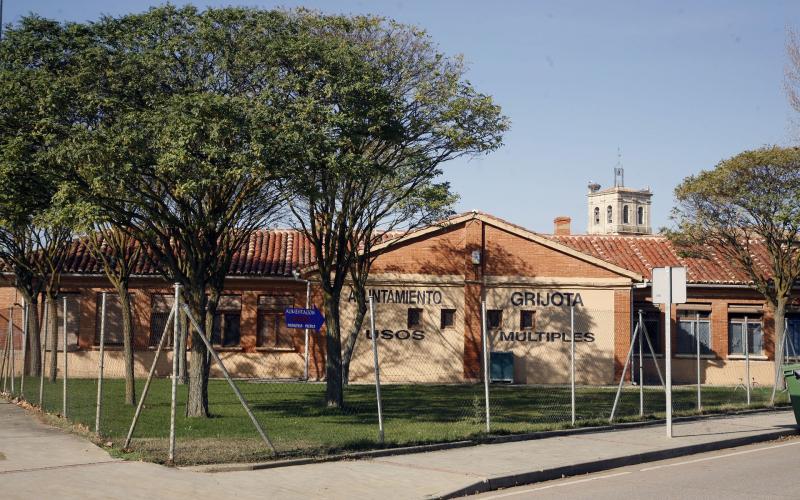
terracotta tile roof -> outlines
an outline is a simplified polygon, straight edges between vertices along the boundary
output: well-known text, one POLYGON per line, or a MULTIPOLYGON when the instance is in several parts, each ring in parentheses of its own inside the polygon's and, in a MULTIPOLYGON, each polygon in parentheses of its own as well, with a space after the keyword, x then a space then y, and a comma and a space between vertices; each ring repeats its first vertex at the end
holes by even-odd
MULTIPOLYGON (((644 276, 648 280, 652 278, 653 267, 676 266, 687 266, 689 282, 701 284, 726 284, 745 285, 750 283, 749 277, 734 264, 717 257, 706 259, 681 257, 670 241, 666 237, 655 235, 643 236, 595 235, 552 235, 536 233, 540 236, 567 246, 577 251, 644 276)), ((234 255, 229 274, 238 276, 291 277, 293 270, 303 270, 314 263, 314 252, 310 243, 300 231, 289 229, 263 229, 255 232, 239 253, 234 255)), ((83 244, 76 240, 73 244, 65 263, 64 272, 79 274, 102 274, 102 268, 83 244)), ((149 256, 142 255, 136 265, 134 273, 140 275, 157 275, 156 268, 149 256)), ((764 246, 756 244, 754 248, 754 261, 765 273, 768 269, 768 259, 764 246)), ((523 230, 528 230, 488 214, 473 212, 485 218, 500 221, 523 230)), ((449 221, 468 214, 470 212, 453 217, 443 222, 442 227, 449 221)))
MULTIPOLYGON (((313 249, 310 243, 301 232, 289 229, 267 229, 254 232, 241 250, 235 254, 231 262, 230 275, 249 276, 292 276, 292 271, 301 269, 312 263, 313 249)), ((101 263, 93 257, 83 242, 74 240, 64 266, 64 273, 87 274, 99 274, 103 272, 101 263)), ((134 267, 134 275, 157 275, 157 269, 149 255, 142 255, 134 267)))
MULTIPOLYGON (((593 256, 643 275, 648 279, 652 278, 653 267, 680 266, 687 267, 688 281, 692 283, 713 284, 735 284, 742 285, 751 283, 750 277, 737 266, 713 254, 711 259, 681 257, 672 243, 665 236, 575 235, 544 235, 552 240, 557 241, 579 251, 593 256)), ((768 273, 768 258, 764 246, 756 243, 753 247, 753 259, 763 272, 768 273)))

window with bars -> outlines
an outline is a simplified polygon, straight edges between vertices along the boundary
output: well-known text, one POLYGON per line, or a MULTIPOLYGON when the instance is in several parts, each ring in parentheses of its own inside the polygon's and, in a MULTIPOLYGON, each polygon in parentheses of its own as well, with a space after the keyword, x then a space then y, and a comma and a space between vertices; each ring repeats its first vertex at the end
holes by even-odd
MULTIPOLYGON (((157 294, 152 296, 151 301, 150 333, 149 344, 152 347, 156 347, 160 342, 165 330, 174 302, 174 295, 157 294)), ((167 338, 165 342, 165 346, 172 346, 173 335, 171 328, 167 333, 167 338)))
POLYGON ((712 354, 711 343, 711 334, 710 311, 684 310, 678 310, 677 339, 676 354, 695 354, 697 351, 697 340, 699 337, 700 345, 700 354, 705 355, 712 354))
POLYGON ((212 345, 217 345, 223 347, 236 347, 240 345, 241 331, 240 333, 241 313, 241 295, 222 295, 219 300, 212 324, 212 345))
POLYGON ((52 350, 55 342, 56 349, 63 351, 64 319, 64 297, 66 297, 66 318, 67 350, 78 347, 78 342, 80 322, 80 294, 65 294, 57 297, 55 301, 56 311, 56 319, 57 323, 55 336, 51 335, 48 339, 47 346, 48 350, 52 350))
POLYGON ((441 309, 441 315, 440 328, 449 328, 454 327, 455 321, 455 309, 441 309))
POLYGON ((742 355, 746 354, 763 355, 763 342, 762 319, 760 315, 736 315, 729 315, 729 333, 728 341, 729 346, 728 353, 732 355, 742 355))
POLYGON ((488 310, 486 319, 487 323, 487 329, 500 329, 502 324, 502 310, 488 310))
POLYGON ((528 310, 520 311, 520 329, 525 330, 532 330, 534 327, 534 311, 528 310))
POLYGON ((407 328, 422 328, 422 309, 416 308, 409 308, 407 315, 407 328))
POLYGON ((800 314, 791 314, 786 316, 786 339, 785 354, 787 357, 796 358, 800 357, 800 314))
MULTIPOLYGON (((104 326, 105 330, 104 337, 104 345, 123 345, 123 324, 121 302, 118 294, 110 292, 106 294, 106 305, 104 326)), ((102 312, 102 301, 103 293, 96 293, 96 315, 94 344, 99 346, 101 328, 102 312)), ((134 302, 134 296, 131 292, 130 298, 132 305, 134 302)))
MULTIPOLYGON (((655 354, 663 354, 663 345, 661 331, 661 312, 651 307, 641 309, 644 329, 644 339, 649 339, 655 354)), ((646 340, 643 346, 643 352, 645 356, 650 354, 648 345, 646 340)), ((636 315, 634 320, 638 321, 638 314, 639 308, 635 306, 636 315)))
POLYGON ((285 326, 284 315, 284 309, 294 306, 294 297, 286 295, 261 295, 258 299, 257 334, 256 347, 289 348, 293 347, 292 342, 291 331, 285 326))

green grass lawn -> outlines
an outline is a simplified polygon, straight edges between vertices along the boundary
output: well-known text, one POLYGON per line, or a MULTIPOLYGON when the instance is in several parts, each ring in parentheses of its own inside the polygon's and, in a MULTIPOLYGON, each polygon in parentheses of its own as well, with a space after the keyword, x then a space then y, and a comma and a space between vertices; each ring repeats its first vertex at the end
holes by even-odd
MULTIPOLYGON (((377 442, 377 412, 373 385, 348 386, 345 393, 346 409, 328 409, 324 404, 324 383, 257 383, 239 380, 238 386, 282 457, 319 455, 380 447, 377 442)), ((485 435, 483 385, 387 385, 382 387, 386 447, 479 438, 485 435)), ((186 386, 179 386, 176 460, 185 464, 265 460, 272 458, 229 386, 222 380, 211 380, 209 384, 210 419, 185 418, 186 386)), ((570 387, 492 385, 490 396, 492 434, 519 433, 570 427, 570 387)), ((154 380, 133 440, 131 457, 157 461, 166 460, 169 431, 170 380, 154 380)), ((124 382, 113 378, 104 382, 104 409, 101 421, 101 435, 119 452, 135 409, 123 404, 124 382)), ((616 387, 579 387, 576 396, 578 425, 605 423, 609 417, 616 387)), ((97 385, 94 379, 69 380, 67 414, 70 420, 94 430, 97 385)), ((703 387, 702 398, 705 413, 746 407, 744 390, 731 387, 703 387)), ((624 390, 617 413, 619 420, 629 421, 639 419, 639 390, 634 386, 624 390)), ((678 414, 696 413, 696 387, 680 386, 674 389, 674 411, 678 414)), ((644 392, 645 419, 664 415, 664 390, 647 387, 644 392)), ((62 410, 62 383, 45 383, 43 405, 47 412, 60 414, 62 410)), ((771 387, 756 387, 752 393, 752 407, 764 406, 769 400, 771 387)), ((38 404, 39 380, 26 379, 25 392, 28 400, 38 404)), ((136 390, 141 391, 145 381, 139 379, 136 390)), ((788 396, 781 392, 780 402, 785 403, 788 396)))

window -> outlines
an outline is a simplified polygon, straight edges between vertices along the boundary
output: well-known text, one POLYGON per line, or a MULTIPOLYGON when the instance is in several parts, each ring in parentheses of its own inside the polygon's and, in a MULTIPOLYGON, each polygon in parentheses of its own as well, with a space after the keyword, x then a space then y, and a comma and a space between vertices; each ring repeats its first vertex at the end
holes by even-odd
POLYGON ((441 328, 449 328, 454 326, 455 313, 455 309, 441 309, 441 320, 440 324, 441 328))
POLYGON ((626 204, 623 208, 623 222, 624 224, 628 224, 629 222, 629 208, 626 204))
POLYGON ((285 326, 284 315, 284 310, 288 307, 294 307, 294 299, 292 296, 282 295, 273 296, 267 295, 258 296, 257 336, 256 341, 256 347, 293 348, 291 334, 289 329, 285 326))
POLYGON ((644 224, 644 220, 643 207, 641 207, 641 206, 637 208, 637 223, 638 225, 642 225, 644 224))
POLYGON ((421 328, 422 324, 422 309, 416 308, 409 308, 407 315, 407 328, 421 328))
POLYGON ((77 347, 78 343, 80 308, 80 296, 77 294, 67 294, 56 297, 57 323, 56 336, 48 339, 48 349, 52 350, 54 341, 57 350, 63 350, 64 320, 64 297, 66 297, 67 317, 67 343, 68 349, 71 347, 77 347))
POLYGON ((240 345, 241 301, 241 296, 237 295, 224 295, 220 297, 213 319, 211 340, 213 345, 218 345, 224 347, 235 347, 240 345))
POLYGON ((596 224, 600 224, 600 209, 599 207, 595 207, 594 210, 594 223, 596 224))
MULTIPOLYGON (((106 293, 106 300, 105 328, 104 339, 104 345, 123 345, 123 330, 122 311, 119 296, 115 293, 106 293)), ((99 346, 102 314, 102 293, 96 293, 96 302, 95 344, 99 346)), ((134 300, 132 293, 130 297, 132 305, 134 300)))
POLYGON ((232 347, 239 346, 241 333, 240 328, 241 316, 240 312, 217 312, 214 317, 212 332, 212 344, 227 347, 232 347))
POLYGON ((729 315, 729 354, 736 355, 744 355, 748 350, 750 354, 763 355, 763 340, 761 316, 738 315, 729 315))
MULTIPOLYGON (((152 347, 156 347, 159 343, 167 325, 167 320, 174 303, 174 295, 161 295, 157 294, 152 296, 151 301, 150 335, 149 344, 152 347)), ((164 345, 171 346, 173 337, 171 328, 167 333, 167 339, 164 345)))
POLYGON ((607 208, 607 223, 612 223, 612 206, 609 205, 607 208))
POLYGON ((786 334, 787 344, 785 348, 785 356, 795 358, 800 357, 800 315, 796 315, 787 315, 786 322, 786 334))
POLYGON ((502 310, 487 310, 487 316, 486 320, 488 329, 500 329, 502 322, 502 310))
POLYGON ((526 310, 522 310, 524 311, 520 311, 520 329, 526 330, 530 330, 534 328, 534 311, 526 310))
POLYGON ((696 343, 698 336, 700 341, 700 354, 712 354, 710 342, 710 311, 678 310, 678 317, 677 340, 678 345, 676 353, 681 354, 694 354, 698 351, 696 343))
MULTIPOLYGON (((642 317, 644 325, 644 332, 645 336, 643 340, 649 339, 655 354, 663 354, 663 346, 661 340, 661 315, 660 311, 652 308, 642 308, 642 317)), ((650 356, 650 351, 646 340, 642 346, 644 356, 650 356)), ((636 314, 635 321, 638 321, 638 314, 639 308, 635 306, 636 314)))

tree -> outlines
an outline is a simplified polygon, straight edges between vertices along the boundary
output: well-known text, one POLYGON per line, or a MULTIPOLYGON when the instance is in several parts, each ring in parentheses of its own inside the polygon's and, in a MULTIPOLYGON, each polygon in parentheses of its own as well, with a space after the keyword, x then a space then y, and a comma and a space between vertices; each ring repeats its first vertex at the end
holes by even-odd
MULTIPOLYGON (((130 289, 130 280, 136 266, 143 255, 142 247, 129 233, 110 223, 102 214, 101 210, 88 199, 84 199, 80 190, 70 189, 72 183, 64 182, 61 186, 61 191, 56 197, 59 201, 64 200, 60 205, 61 209, 75 227, 75 231, 82 235, 80 242, 101 266, 105 275, 117 293, 121 310, 125 385, 125 404, 136 405, 134 370, 133 339, 133 316, 130 289)), ((134 206, 128 209, 134 211, 134 206)))
MULTIPOLYGON (((343 405, 343 369, 340 310, 343 288, 350 277, 357 292, 359 311, 355 327, 362 321, 366 306, 364 287, 373 257, 370 250, 382 232, 395 229, 407 230, 446 210, 452 197, 446 184, 436 182, 444 162, 463 156, 484 153, 498 148, 508 123, 490 97, 479 93, 464 79, 465 69, 461 61, 440 54, 429 37, 418 29, 373 17, 325 16, 300 12, 301 29, 297 44, 313 40, 314 51, 299 51, 287 45, 283 59, 286 90, 278 92, 290 136, 301 138, 285 156, 297 162, 286 188, 293 196, 289 204, 300 228, 314 247, 326 318, 326 404, 337 408, 343 405)), ((357 331, 354 327, 345 348, 345 356, 351 356, 357 331)))
MULTIPOLYGON (((16 287, 30 306, 28 346, 28 373, 37 374, 41 370, 38 304, 39 296, 42 291, 50 304, 47 322, 52 332, 56 316, 55 297, 59 289, 61 268, 71 233, 54 212, 53 198, 58 190, 58 161, 50 154, 65 138, 74 120, 73 106, 76 87, 64 76, 70 73, 73 62, 70 54, 81 47, 85 40, 85 31, 78 25, 63 25, 33 16, 23 18, 18 25, 8 29, 0 45, 0 185, 4 186, 0 193, 0 257, 14 273, 16 287)), ((51 380, 55 377, 55 348, 51 355, 51 380)))
POLYGON ((669 235, 683 250, 701 257, 722 259, 736 263, 750 278, 753 288, 763 296, 774 315, 775 367, 775 386, 772 397, 774 403, 775 391, 781 375, 780 361, 783 357, 785 337, 784 319, 787 302, 800 274, 800 206, 797 202, 800 197, 800 149, 773 146, 742 153, 719 163, 715 168, 687 178, 675 189, 678 205, 672 214, 678 229, 669 235), (756 246, 763 247, 768 258, 764 260, 757 258, 756 246))
POLYGON ((349 367, 368 309, 368 294, 367 285, 372 264, 381 253, 372 250, 378 244, 390 245, 420 226, 435 224, 453 213, 451 209, 457 197, 449 191, 449 183, 436 183, 429 179, 420 178, 419 172, 409 172, 399 168, 392 179, 374 178, 371 186, 364 186, 359 189, 370 202, 354 219, 355 223, 348 248, 359 249, 350 268, 349 281, 356 307, 356 314, 344 343, 342 353, 342 381, 345 386, 349 381, 349 367))
POLYGON ((164 6, 142 14, 104 19, 92 26, 95 43, 83 56, 87 68, 102 76, 80 97, 94 107, 79 126, 72 130, 70 144, 61 151, 72 167, 71 180, 91 197, 112 224, 137 240, 159 266, 159 272, 170 282, 182 284, 184 299, 201 327, 192 333, 187 416, 208 416, 208 355, 199 335, 209 338, 217 303, 223 291, 230 262, 255 229, 269 224, 278 212, 281 200, 275 192, 274 180, 281 160, 273 154, 274 131, 266 126, 274 112, 269 85, 275 77, 271 60, 286 19, 280 13, 234 8, 198 10, 192 7, 164 6))

